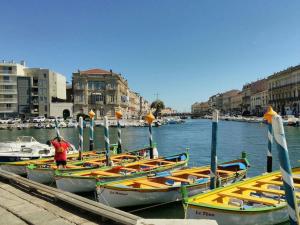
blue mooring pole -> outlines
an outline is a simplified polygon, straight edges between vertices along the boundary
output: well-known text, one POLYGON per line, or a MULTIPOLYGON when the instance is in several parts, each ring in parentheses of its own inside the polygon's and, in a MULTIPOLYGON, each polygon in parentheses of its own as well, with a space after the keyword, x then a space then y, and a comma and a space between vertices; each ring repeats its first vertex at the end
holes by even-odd
POLYGON ((107 166, 111 165, 110 164, 110 148, 109 133, 108 119, 106 115, 104 118, 104 131, 105 147, 106 163, 107 166))
POLYGON ((77 157, 81 160, 82 160, 83 144, 83 117, 79 117, 79 122, 78 126, 79 130, 79 148, 78 146, 79 153, 79 157, 77 157))
POLYGON ((92 118, 94 117, 90 118, 90 122, 89 133, 89 150, 93 150, 94 148, 94 118, 92 118))
POLYGON ((210 189, 214 189, 216 188, 217 172, 217 151, 216 153, 217 147, 217 138, 218 120, 218 110, 214 110, 213 114, 212 123, 212 132, 211 151, 211 164, 210 183, 210 189))
POLYGON ((268 123, 268 144, 267 161, 267 172, 272 172, 272 150, 273 138, 272 123, 268 123))
POLYGON ((277 115, 275 115, 272 119, 272 123, 274 135, 275 142, 278 152, 279 159, 280 163, 280 168, 282 176, 285 191, 285 195, 290 222, 291 225, 299 225, 299 211, 295 194, 294 181, 293 182, 292 171, 291 166, 289 158, 287 145, 281 116, 277 115))

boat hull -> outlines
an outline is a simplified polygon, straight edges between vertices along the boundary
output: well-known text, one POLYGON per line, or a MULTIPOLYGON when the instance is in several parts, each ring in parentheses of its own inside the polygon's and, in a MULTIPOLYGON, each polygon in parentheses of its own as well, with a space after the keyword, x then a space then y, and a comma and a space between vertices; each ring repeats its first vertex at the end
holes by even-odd
POLYGON ((94 178, 81 178, 63 177, 58 177, 60 178, 56 178, 56 184, 57 188, 62 190, 74 193, 86 192, 90 192, 95 190, 97 180, 94 178))
POLYGON ((26 165, 1 165, 0 168, 3 170, 19 175, 26 175, 27 171, 26 173, 26 165))
POLYGON ((267 210, 255 212, 255 211, 250 212, 244 211, 243 212, 215 209, 207 208, 203 208, 200 206, 188 205, 186 216, 187 219, 208 219, 215 220, 218 225, 229 225, 227 224, 234 225, 271 225, 280 223, 284 222, 288 220, 288 213, 286 207, 282 207, 278 209, 271 210, 267 210))
MULTIPOLYGON (((108 205, 112 207, 124 207, 144 205, 153 204, 163 203, 182 200, 181 187, 171 187, 168 189, 143 189, 139 191, 134 189, 114 188, 105 185, 97 187, 97 198, 99 202, 108 205)), ((192 196, 201 193, 209 189, 209 183, 203 183, 205 184, 190 185, 186 187, 188 192, 188 196, 192 196)), ((222 185, 227 185, 238 181, 244 177, 243 173, 239 178, 235 178, 227 181, 222 185)))
POLYGON ((27 178, 34 181, 44 184, 49 184, 55 182, 54 174, 54 170, 50 170, 29 169, 27 167, 27 178))

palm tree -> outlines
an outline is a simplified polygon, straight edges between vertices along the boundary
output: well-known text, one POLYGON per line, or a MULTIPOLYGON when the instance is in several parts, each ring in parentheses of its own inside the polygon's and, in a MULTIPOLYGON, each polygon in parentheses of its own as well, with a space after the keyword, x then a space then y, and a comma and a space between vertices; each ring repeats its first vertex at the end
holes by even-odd
POLYGON ((159 116, 161 112, 161 110, 165 108, 164 102, 160 100, 157 100, 151 103, 151 108, 154 109, 155 109, 154 114, 154 115, 157 119, 157 116, 159 116))

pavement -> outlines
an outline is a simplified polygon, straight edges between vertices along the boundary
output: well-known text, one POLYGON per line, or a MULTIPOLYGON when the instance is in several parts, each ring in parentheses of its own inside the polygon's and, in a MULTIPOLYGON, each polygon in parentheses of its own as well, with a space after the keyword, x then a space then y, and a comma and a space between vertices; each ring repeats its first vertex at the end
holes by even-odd
POLYGON ((97 223, 92 222, 71 213, 52 203, 29 194, 18 189, 8 184, 0 182, 0 224, 3 225, 28 225, 26 224, 35 225, 96 225, 97 223))

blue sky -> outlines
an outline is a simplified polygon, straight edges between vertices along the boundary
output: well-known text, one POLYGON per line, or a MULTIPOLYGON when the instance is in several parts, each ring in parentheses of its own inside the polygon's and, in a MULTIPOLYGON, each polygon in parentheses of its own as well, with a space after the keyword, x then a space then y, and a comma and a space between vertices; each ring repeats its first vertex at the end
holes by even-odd
POLYGON ((213 94, 231 89, 241 89, 244 83, 257 80, 283 69, 300 63, 300 1, 259 0, 235 1, 191 0, 187 1, 167 0, 163 1, 153 0, 93 0, 64 0, 39 1, 35 0, 3 0, 1 6, 0 59, 13 60, 18 61, 24 59, 29 67, 45 67, 64 74, 70 81, 72 73, 78 69, 100 68, 121 73, 128 79, 130 87, 151 101, 155 99, 155 93, 159 93, 159 98, 165 101, 166 105, 182 111, 190 110, 191 103, 207 100, 213 94))

